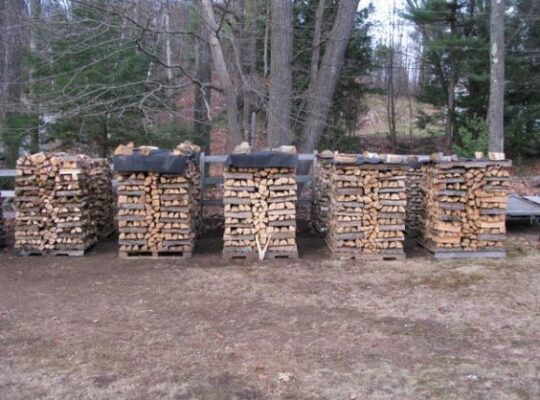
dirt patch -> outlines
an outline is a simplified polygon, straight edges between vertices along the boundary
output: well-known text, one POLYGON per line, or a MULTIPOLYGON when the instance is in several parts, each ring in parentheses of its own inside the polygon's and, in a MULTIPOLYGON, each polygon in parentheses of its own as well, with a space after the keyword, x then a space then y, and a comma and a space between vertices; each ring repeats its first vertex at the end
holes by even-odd
POLYGON ((16 400, 32 398, 145 399, 416 399, 501 398, 530 399, 540 396, 540 273, 540 253, 529 247, 507 260, 432 261, 417 253, 405 262, 360 264, 331 259, 317 239, 301 240, 301 260, 259 263, 222 261, 215 239, 199 242, 197 254, 190 260, 172 261, 118 260, 113 242, 100 244, 85 258, 16 258, 9 250, 0 260, 0 392, 3 398, 16 400))

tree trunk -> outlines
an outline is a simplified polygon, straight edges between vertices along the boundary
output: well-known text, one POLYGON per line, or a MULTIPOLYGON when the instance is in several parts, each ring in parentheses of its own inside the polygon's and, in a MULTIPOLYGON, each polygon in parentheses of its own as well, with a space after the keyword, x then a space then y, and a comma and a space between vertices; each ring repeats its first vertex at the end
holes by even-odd
MULTIPOLYGON (((36 114, 37 117, 35 126, 32 126, 30 141, 30 150, 32 153, 36 153, 40 151, 40 125, 39 104, 36 104, 34 81, 35 72, 33 67, 29 67, 29 80, 28 84, 29 88, 29 102, 30 114, 36 114)), ((37 52, 38 32, 38 25, 41 18, 41 0, 31 0, 31 21, 30 44, 30 52, 34 54, 37 52)))
POLYGON ((232 81, 224 56, 221 44, 217 34, 219 28, 217 24, 212 6, 211 0, 201 0, 201 10, 204 20, 210 30, 210 44, 214 66, 218 74, 219 80, 222 86, 226 96, 227 108, 227 117, 233 146, 240 144, 243 140, 243 136, 238 119, 237 96, 237 91, 232 81))
MULTIPOLYGON (((168 66, 172 65, 172 58, 171 41, 170 26, 169 5, 166 3, 165 8, 164 18, 166 33, 165 32, 166 41, 165 46, 166 60, 168 66)), ((173 73, 172 68, 167 68, 166 71, 168 81, 172 81, 173 77, 173 73)))
POLYGON ((270 4, 267 3, 266 20, 265 27, 263 55, 263 74, 265 78, 267 77, 269 72, 268 61, 268 48, 269 34, 271 17, 270 8, 270 4))
POLYGON ((254 151, 257 147, 256 138, 256 114, 257 110, 256 103, 257 95, 256 97, 255 86, 257 79, 256 62, 257 64, 257 20, 259 8, 259 1, 249 1, 246 10, 246 33, 247 33, 245 49, 245 59, 247 71, 246 77, 247 83, 244 88, 244 117, 246 120, 245 126, 248 127, 250 145, 254 151))
POLYGON ((315 84, 313 86, 313 92, 308 100, 306 110, 306 121, 303 127, 299 148, 300 147, 301 152, 309 153, 316 149, 325 128, 327 118, 340 70, 343 63, 346 48, 348 44, 352 30, 359 2, 359 0, 342 0, 339 4, 335 20, 327 42, 326 41, 325 50, 315 84))
POLYGON ((271 50, 270 73, 270 94, 268 110, 268 133, 270 146, 274 148, 283 145, 287 145, 291 143, 290 127, 290 119, 292 99, 292 68, 293 46, 293 8, 292 1, 288 0, 271 0, 271 50))
MULTIPOLYGON (((24 102, 24 92, 22 83, 23 73, 23 55, 28 49, 28 37, 24 28, 26 24, 26 8, 24 0, 13 0, 9 1, 0 1, 0 21, 2 28, 2 35, 0 39, 0 47, 2 51, 0 75, 0 101, 2 105, 0 108, 0 116, 7 118, 5 129, 9 129, 13 128, 9 121, 20 117, 22 111, 21 106, 24 102)), ((14 139, 5 143, 6 157, 9 166, 17 160, 22 137, 19 132, 10 132, 14 139)))
MULTIPOLYGON (((449 53, 449 69, 448 74, 447 97, 447 111, 445 128, 446 138, 446 151, 450 153, 452 150, 455 132, 455 90, 457 74, 457 61, 456 59, 457 55, 453 47, 455 45, 451 45, 449 53)), ((456 37, 456 24, 458 5, 457 0, 453 0, 451 4, 450 31, 452 39, 456 37)))
MULTIPOLYGON (((199 133, 203 139, 206 154, 210 153, 210 140, 209 135, 211 126, 210 123, 211 90, 206 86, 195 85, 194 92, 194 97, 195 101, 194 108, 194 127, 195 133, 199 133)), ((201 17, 199 32, 200 39, 197 42, 196 76, 197 80, 203 84, 211 84, 212 60, 211 49, 209 44, 210 30, 205 22, 201 17)))
POLYGON ((234 20, 232 32, 233 33, 229 39, 233 48, 233 53, 236 68, 232 68, 233 85, 237 88, 236 92, 237 96, 236 102, 238 111, 238 123, 242 132, 245 132, 245 117, 244 112, 245 108, 246 74, 246 43, 247 41, 245 29, 245 13, 246 9, 244 0, 236 0, 231 3, 233 8, 234 20))
POLYGON ((314 28, 314 33, 312 54, 311 58, 310 73, 310 84, 316 81, 319 66, 320 56, 321 37, 322 29, 322 21, 326 4, 326 0, 319 0, 315 15, 314 28))
MULTIPOLYGON (((397 147, 396 120, 395 106, 394 69, 394 53, 395 51, 394 46, 393 39, 392 39, 389 51, 388 70, 387 95, 387 107, 388 133, 393 153, 396 152, 397 147)), ((393 29, 392 34, 393 36, 393 29)))
POLYGON ((504 20, 505 4, 503 0, 491 0, 490 23, 490 89, 488 115, 488 124, 490 132, 489 139, 489 152, 504 152, 504 67, 505 63, 504 56, 504 20))

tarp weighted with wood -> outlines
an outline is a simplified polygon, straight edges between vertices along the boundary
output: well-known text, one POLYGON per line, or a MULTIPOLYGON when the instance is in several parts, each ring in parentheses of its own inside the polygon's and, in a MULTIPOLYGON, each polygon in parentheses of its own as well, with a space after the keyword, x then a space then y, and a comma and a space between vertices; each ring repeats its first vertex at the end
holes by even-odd
POLYGON ((278 151, 258 151, 258 152, 238 154, 230 154, 225 163, 226 167, 235 167, 258 168, 256 169, 278 167, 296 169, 298 162, 297 155, 278 151))
POLYGON ((135 150, 131 155, 115 155, 113 159, 114 169, 117 172, 123 173, 134 172, 154 172, 164 174, 173 174, 175 175, 184 174, 189 157, 187 156, 174 154, 170 151, 166 150, 153 150, 147 155, 146 155, 139 151, 135 150))

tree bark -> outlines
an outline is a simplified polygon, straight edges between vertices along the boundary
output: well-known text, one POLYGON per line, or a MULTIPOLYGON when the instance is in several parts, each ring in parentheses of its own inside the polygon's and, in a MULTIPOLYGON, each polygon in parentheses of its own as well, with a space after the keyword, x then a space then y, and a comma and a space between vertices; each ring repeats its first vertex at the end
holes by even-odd
POLYGON ((255 87, 257 79, 256 62, 257 64, 257 19, 259 8, 259 0, 254 1, 249 1, 247 6, 245 19, 246 23, 246 33, 247 33, 245 49, 245 60, 247 73, 246 78, 247 81, 244 87, 244 117, 246 120, 245 126, 248 127, 250 145, 254 151, 257 147, 256 138, 256 115, 257 109, 256 102, 257 96, 255 91, 255 87))
MULTIPOLYGON (((171 34, 169 33, 170 29, 170 23, 169 6, 167 3, 165 7, 164 19, 166 32, 165 34, 166 38, 165 44, 166 60, 168 66, 172 65, 172 61, 171 38, 171 34)), ((168 81, 172 81, 173 77, 173 73, 172 68, 167 68, 166 71, 168 81)))
POLYGON ((360 0, 342 0, 339 4, 336 17, 328 39, 325 45, 325 50, 315 84, 313 86, 313 91, 308 100, 306 108, 306 119, 303 128, 299 147, 301 151, 306 153, 311 152, 316 149, 324 130, 330 107, 339 75, 340 70, 342 66, 347 45, 349 41, 353 26, 357 8, 360 0))
POLYGON ((243 133, 238 122, 237 91, 232 81, 223 52, 220 40, 217 35, 219 27, 216 21, 212 5, 211 0, 201 0, 201 10, 204 21, 208 26, 210 30, 210 44, 214 66, 218 74, 219 80, 222 86, 226 96, 227 110, 227 117, 233 146, 240 144, 243 140, 243 133))
MULTIPOLYGON (((450 47, 449 56, 449 69, 448 74, 447 97, 447 111, 445 128, 446 138, 446 151, 450 153, 452 150, 455 132, 455 90, 457 74, 457 61, 456 59, 457 55, 453 47, 450 47)), ((457 11, 459 6, 456 0, 452 0, 451 7, 452 13, 450 19, 450 33, 452 38, 456 38, 456 34, 457 11)))
POLYGON ((211 91, 209 87, 204 84, 211 84, 212 60, 211 49, 209 43, 210 32, 209 28, 201 17, 199 32, 200 39, 197 42, 196 77, 204 86, 195 85, 194 90, 194 131, 202 136, 205 147, 205 151, 208 155, 210 151, 210 140, 209 136, 210 130, 210 117, 211 91))
MULTIPOLYGON (((40 151, 40 125, 39 104, 35 104, 36 100, 34 86, 35 84, 34 79, 35 71, 33 67, 29 67, 29 80, 28 84, 29 102, 30 113, 37 115, 36 126, 32 127, 30 142, 30 150, 32 153, 36 153, 40 151)), ((37 53, 38 39, 38 25, 41 18, 42 9, 41 6, 41 0, 31 0, 31 21, 30 44, 30 53, 37 53)))
MULTIPOLYGON (((388 71, 387 94, 387 114, 389 137, 391 146, 393 152, 396 152, 397 146, 396 119, 395 107, 394 68, 394 54, 395 50, 393 40, 392 38, 389 50, 388 71)), ((393 34, 393 28, 392 30, 392 36, 393 34)))
POLYGON ((315 15, 314 28, 314 33, 312 54, 311 58, 310 73, 310 83, 315 82, 316 80, 319 66, 320 58, 321 35, 322 31, 322 21, 326 4, 326 0, 319 0, 315 15))
POLYGON ((283 145, 289 145, 291 142, 290 127, 290 121, 292 98, 292 69, 293 47, 293 5, 291 0, 271 0, 271 50, 270 73, 270 93, 268 111, 268 133, 270 146, 274 148, 283 145))
POLYGON ((266 18, 265 29, 263 49, 263 74, 265 78, 267 77, 269 72, 268 61, 268 48, 269 34, 271 19, 270 6, 271 5, 267 3, 266 18))
POLYGON ((504 152, 504 68, 505 64, 504 55, 504 20, 505 4, 503 0, 491 0, 490 23, 490 89, 488 113, 488 124, 490 132, 489 139, 489 152, 504 152))

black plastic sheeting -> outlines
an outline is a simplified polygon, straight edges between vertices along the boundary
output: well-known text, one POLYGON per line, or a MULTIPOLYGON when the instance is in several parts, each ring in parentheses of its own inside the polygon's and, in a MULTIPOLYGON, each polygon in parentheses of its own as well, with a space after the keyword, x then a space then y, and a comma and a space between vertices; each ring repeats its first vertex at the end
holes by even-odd
POLYGON ((144 155, 137 151, 136 151, 131 155, 117 155, 113 157, 114 170, 118 172, 155 172, 165 174, 172 174, 181 175, 185 173, 188 161, 191 157, 180 155, 174 155, 168 150, 152 150, 149 155, 144 155))
POLYGON ((371 157, 365 157, 361 155, 360 154, 357 158, 356 164, 362 165, 363 164, 379 164, 383 163, 383 160, 379 158, 371 157))
POLYGON ((225 164, 228 167, 263 168, 289 168, 296 169, 298 163, 298 159, 296 154, 273 151, 260 151, 244 154, 230 154, 227 158, 225 164))
POLYGON ((369 157, 365 157, 362 155, 357 155, 356 160, 357 161, 351 162, 343 162, 334 160, 332 161, 336 164, 350 164, 354 165, 373 164, 379 164, 383 163, 383 160, 379 158, 369 157))

